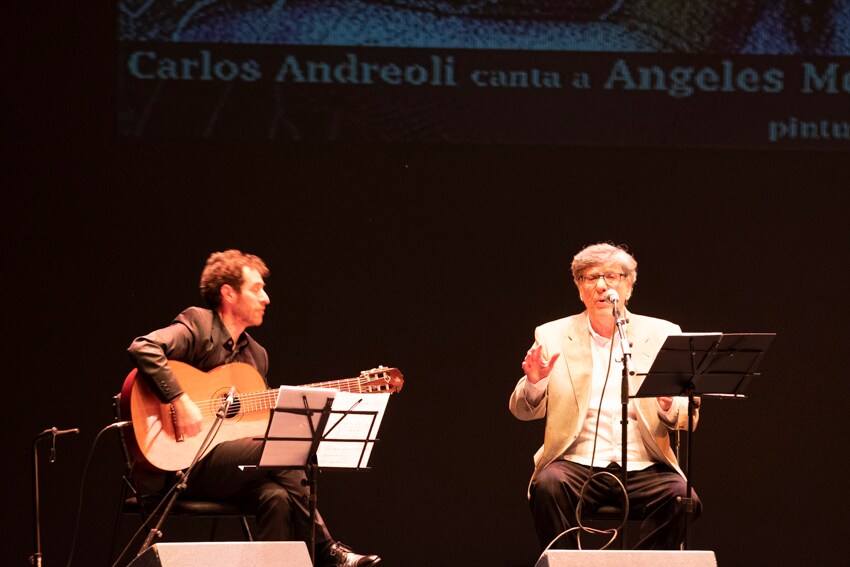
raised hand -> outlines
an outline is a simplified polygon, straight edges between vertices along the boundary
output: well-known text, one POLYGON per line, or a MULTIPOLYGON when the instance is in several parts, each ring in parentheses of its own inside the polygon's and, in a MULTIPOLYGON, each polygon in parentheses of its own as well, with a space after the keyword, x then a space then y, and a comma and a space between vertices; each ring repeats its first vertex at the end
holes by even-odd
POLYGON ((529 349, 522 363, 523 370, 529 382, 535 383, 548 376, 560 354, 559 352, 555 353, 548 359, 544 358, 542 352, 542 344, 529 349))

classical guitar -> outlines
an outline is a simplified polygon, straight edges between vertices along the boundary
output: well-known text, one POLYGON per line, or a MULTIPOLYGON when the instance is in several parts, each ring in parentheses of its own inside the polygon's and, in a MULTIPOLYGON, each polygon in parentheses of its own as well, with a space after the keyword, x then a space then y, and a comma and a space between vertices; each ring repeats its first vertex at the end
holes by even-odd
MULTIPOLYGON (((203 416, 201 433, 190 438, 176 440, 168 404, 162 404, 145 380, 137 379, 138 370, 131 371, 124 382, 120 397, 121 416, 132 422, 133 434, 124 437, 138 464, 163 471, 173 471, 185 469, 190 465, 215 420, 215 415, 232 388, 235 388, 234 401, 208 451, 222 442, 247 437, 258 437, 265 434, 271 411, 275 406, 279 389, 268 389, 263 379, 254 367, 244 363, 229 363, 205 373, 179 361, 168 361, 169 365, 182 388, 198 406, 203 416)), ((397 368, 381 367, 362 372, 358 377, 303 385, 310 387, 332 388, 355 393, 392 393, 402 390, 403 376, 397 368)))

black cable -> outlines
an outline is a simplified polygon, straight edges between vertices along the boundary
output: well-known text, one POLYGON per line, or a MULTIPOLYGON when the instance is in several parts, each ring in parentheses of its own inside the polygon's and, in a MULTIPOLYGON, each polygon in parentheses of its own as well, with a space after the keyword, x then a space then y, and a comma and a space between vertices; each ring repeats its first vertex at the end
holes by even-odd
POLYGON ((67 563, 67 567, 71 566, 75 550, 84 498, 84 489, 89 467, 96 447, 102 434, 111 429, 116 429, 128 423, 126 422, 115 422, 101 429, 97 434, 93 442, 84 467, 80 486, 78 506, 76 516, 72 541, 67 563))
POLYGON ((599 403, 594 431, 594 439, 591 457, 591 462, 588 472, 588 477, 583 484, 579 494, 579 501, 575 511, 577 526, 568 529, 560 533, 554 538, 550 542, 543 551, 540 556, 547 551, 563 536, 574 531, 578 531, 576 538, 579 550, 581 549, 580 532, 600 534, 611 534, 612 538, 599 549, 605 549, 614 542, 620 530, 627 520, 629 511, 629 499, 621 480, 615 475, 607 471, 593 471, 603 401, 612 365, 615 339, 617 334, 611 338, 607 368, 599 403), (615 479, 622 489, 624 499, 623 518, 620 524, 615 528, 601 530, 582 525, 580 516, 585 493, 591 481, 597 477, 606 475, 615 479))
MULTIPOLYGON (((598 408, 594 434, 594 440, 588 477, 583 485, 579 495, 579 500, 576 510, 576 523, 581 530, 577 535, 578 548, 581 549, 581 543, 580 539, 581 531, 592 533, 612 533, 612 538, 600 549, 606 549, 616 538, 620 530, 627 520, 629 509, 629 498, 621 480, 608 471, 593 472, 602 406, 612 366, 616 334, 612 336, 605 378, 598 408), (581 511, 585 493, 591 481, 596 477, 606 475, 615 479, 622 489, 624 502, 623 511, 623 519, 617 527, 606 530, 598 530, 584 526, 581 522, 581 511)), ((621 439, 621 443, 625 443, 627 439, 621 439)))

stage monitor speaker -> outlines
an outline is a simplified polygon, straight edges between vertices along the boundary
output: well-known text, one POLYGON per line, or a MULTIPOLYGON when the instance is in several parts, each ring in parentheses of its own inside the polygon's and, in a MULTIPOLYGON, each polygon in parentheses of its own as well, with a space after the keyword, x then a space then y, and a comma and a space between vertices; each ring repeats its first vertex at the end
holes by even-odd
POLYGON ((535 567, 679 567, 717 567, 714 551, 665 551, 643 550, 628 551, 624 550, 550 550, 543 553, 535 567))
POLYGON ((156 543, 131 562, 129 567, 313 567, 305 542, 183 542, 179 543, 156 543))

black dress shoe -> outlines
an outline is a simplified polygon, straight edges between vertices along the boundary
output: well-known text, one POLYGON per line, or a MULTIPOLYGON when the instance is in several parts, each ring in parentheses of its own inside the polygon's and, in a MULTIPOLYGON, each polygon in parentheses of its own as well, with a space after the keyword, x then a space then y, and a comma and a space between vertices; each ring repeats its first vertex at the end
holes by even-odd
POLYGON ((375 555, 364 556, 356 553, 346 546, 338 542, 334 542, 327 550, 323 564, 328 567, 371 567, 379 564, 381 560, 379 556, 375 555))

